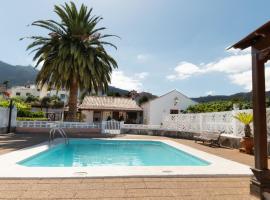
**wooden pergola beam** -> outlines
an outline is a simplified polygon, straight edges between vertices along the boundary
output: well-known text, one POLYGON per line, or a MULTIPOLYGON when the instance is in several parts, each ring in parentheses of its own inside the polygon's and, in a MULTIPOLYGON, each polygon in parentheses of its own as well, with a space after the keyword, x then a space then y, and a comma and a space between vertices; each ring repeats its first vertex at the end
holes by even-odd
POLYGON ((254 119, 253 123, 254 131, 254 136, 255 158, 255 168, 252 169, 254 176, 251 181, 250 190, 251 194, 259 196, 263 199, 263 192, 270 192, 270 172, 268 168, 268 162, 267 139, 267 128, 266 117, 265 94, 265 61, 260 58, 260 52, 254 47, 252 47, 252 87, 253 113, 254 119))
POLYGON ((254 128, 254 132, 258 134, 254 134, 255 150, 255 168, 262 170, 267 169, 268 169, 267 145, 267 134, 263 134, 267 132, 266 117, 265 94, 265 69, 264 62, 259 59, 260 52, 252 46, 252 87, 253 113, 254 120, 253 121, 254 128))
POLYGON ((255 167, 252 169, 254 176, 251 180, 250 190, 251 194, 258 195, 261 199, 265 199, 263 194, 266 192, 270 193, 270 172, 268 168, 267 134, 266 110, 265 99, 265 62, 269 61, 270 49, 270 21, 265 24, 247 36, 243 39, 232 46, 231 48, 238 48, 242 50, 246 48, 251 47, 252 60, 252 90, 253 112, 254 121, 253 122, 254 131, 255 163, 255 167))

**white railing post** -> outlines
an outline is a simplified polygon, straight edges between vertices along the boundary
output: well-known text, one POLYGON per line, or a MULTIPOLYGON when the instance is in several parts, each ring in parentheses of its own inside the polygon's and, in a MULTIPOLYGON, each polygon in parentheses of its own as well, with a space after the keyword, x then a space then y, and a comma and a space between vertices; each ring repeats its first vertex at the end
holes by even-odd
POLYGON ((106 122, 107 121, 102 121, 101 124, 101 133, 104 134, 105 134, 106 122))
POLYGON ((236 135, 238 134, 237 125, 237 121, 234 116, 238 113, 239 108, 237 104, 235 104, 233 105, 232 118, 232 125, 233 135, 237 136, 236 135))
POLYGON ((202 133, 203 131, 203 114, 200 113, 199 116, 199 132, 202 133))
POLYGON ((124 124, 124 121, 121 121, 120 124, 120 130, 121 128, 124 124))

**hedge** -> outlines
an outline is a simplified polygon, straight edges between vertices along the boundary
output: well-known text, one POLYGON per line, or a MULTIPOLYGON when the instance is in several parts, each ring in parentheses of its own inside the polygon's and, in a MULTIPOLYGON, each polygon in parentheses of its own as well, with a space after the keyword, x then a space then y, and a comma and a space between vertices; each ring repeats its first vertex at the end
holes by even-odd
POLYGON ((36 112, 32 112, 29 110, 18 110, 17 115, 19 117, 35 118, 43 118, 45 117, 45 113, 41 111, 36 112))
POLYGON ((46 118, 37 118, 23 117, 17 117, 17 121, 48 121, 48 119, 46 118))

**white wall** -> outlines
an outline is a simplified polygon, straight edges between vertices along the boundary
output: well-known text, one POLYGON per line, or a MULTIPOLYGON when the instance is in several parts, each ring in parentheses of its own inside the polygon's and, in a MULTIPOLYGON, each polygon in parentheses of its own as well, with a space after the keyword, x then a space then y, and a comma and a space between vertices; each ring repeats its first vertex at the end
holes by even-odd
POLYGON ((34 85, 31 85, 30 88, 22 86, 20 86, 12 87, 9 91, 11 95, 11 97, 15 97, 17 96, 25 98, 29 95, 28 94, 32 95, 36 97, 39 97, 40 93, 34 85), (21 95, 16 95, 18 93, 21 95))
POLYGON ((46 96, 47 96, 51 97, 56 95, 57 96, 61 99, 61 101, 65 102, 65 104, 68 100, 68 98, 69 92, 64 90, 49 90, 48 92, 48 88, 47 85, 44 85, 40 91, 40 97, 41 99, 46 96))
POLYGON ((149 124, 150 116, 150 102, 148 102, 141 105, 141 106, 143 110, 143 124, 149 124))
MULTIPOLYGON (((237 110, 221 112, 199 113, 190 113, 186 114, 168 115, 164 117, 163 122, 163 127, 184 132, 196 132, 194 133, 213 132, 211 133, 223 131, 226 134, 235 135, 233 136, 242 137, 244 134, 244 125, 237 120, 233 117, 239 113, 252 113, 252 108, 247 110, 237 110)), ((267 127, 268 135, 270 135, 270 109, 268 108, 266 113, 267 117, 267 127)), ((253 125, 251 122, 251 128, 253 131, 253 125)))
POLYGON ((193 101, 187 97, 176 90, 174 90, 158 98, 153 100, 142 106, 144 111, 144 123, 146 120, 146 124, 155 125, 159 125, 161 124, 163 119, 166 115, 170 114, 170 110, 177 110, 182 111, 180 110, 185 110, 191 105, 193 105, 197 103, 193 101), (175 104, 175 98, 179 99, 177 104, 175 104))
POLYGON ((19 86, 13 87, 8 91, 11 93, 11 97, 14 97, 19 96, 25 98, 29 95, 26 94, 30 94, 41 99, 46 96, 50 96, 50 97, 55 95, 59 97, 62 101, 66 103, 68 99, 69 92, 67 91, 62 90, 56 91, 58 90, 52 90, 48 91, 46 85, 41 88, 43 89, 39 90, 35 85, 31 85, 29 88, 24 86, 19 86), (20 93, 20 95, 16 95, 16 93, 20 93))
POLYGON ((86 117, 82 120, 85 122, 92 123, 93 121, 93 111, 87 110, 82 110, 82 114, 86 117))
MULTIPOLYGON (((9 112, 9 108, 6 108, 0 107, 0 128, 6 128, 8 126, 9 112)), ((16 124, 17 110, 15 106, 12 110, 11 125, 12 127, 16 127, 16 124)))

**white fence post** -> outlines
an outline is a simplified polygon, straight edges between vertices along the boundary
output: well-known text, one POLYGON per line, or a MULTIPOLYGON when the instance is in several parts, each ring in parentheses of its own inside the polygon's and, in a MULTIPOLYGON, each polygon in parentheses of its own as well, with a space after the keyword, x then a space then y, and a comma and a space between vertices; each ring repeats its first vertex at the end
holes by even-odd
POLYGON ((124 121, 121 121, 120 124, 120 129, 123 127, 124 123, 124 121))
POLYGON ((233 104, 232 119, 233 136, 234 134, 236 136, 238 134, 237 125, 237 121, 234 116, 236 116, 237 112, 238 114, 239 108, 237 104, 233 104))
POLYGON ((105 132, 106 126, 106 121, 102 121, 101 124, 101 133, 103 134, 107 133, 105 132))
POLYGON ((199 116, 199 131, 200 133, 203 132, 203 114, 200 113, 199 116))

